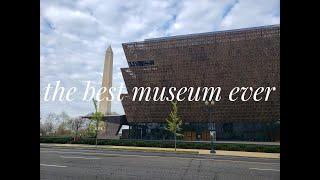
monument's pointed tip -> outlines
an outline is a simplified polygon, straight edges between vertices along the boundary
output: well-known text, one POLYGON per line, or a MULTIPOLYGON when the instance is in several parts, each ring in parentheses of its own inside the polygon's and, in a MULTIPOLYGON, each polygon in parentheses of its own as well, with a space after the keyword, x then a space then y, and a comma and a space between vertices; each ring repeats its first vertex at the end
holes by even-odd
POLYGON ((112 51, 112 48, 110 44, 107 49, 107 51, 112 51))

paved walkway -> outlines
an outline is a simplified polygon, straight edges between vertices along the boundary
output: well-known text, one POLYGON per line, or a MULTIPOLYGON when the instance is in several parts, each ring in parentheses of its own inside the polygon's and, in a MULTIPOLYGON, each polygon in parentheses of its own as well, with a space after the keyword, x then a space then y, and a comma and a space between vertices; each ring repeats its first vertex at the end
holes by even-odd
POLYGON ((229 144, 227 143, 236 144, 249 144, 264 145, 280 145, 280 142, 263 142, 247 141, 217 141, 214 143, 229 144))
MULTIPOLYGON (((168 148, 148 147, 124 146, 101 145, 95 146, 96 145, 75 144, 43 144, 43 143, 39 145, 42 147, 50 147, 71 148, 92 148, 96 149, 96 148, 100 149, 117 150, 127 150, 138 151, 157 152, 174 152, 174 148, 168 148)), ((229 151, 217 150, 215 155, 222 156, 231 156, 248 157, 269 158, 280 158, 280 153, 269 153, 253 152, 233 151, 229 151)), ((177 153, 181 153, 200 154, 205 154, 209 155, 210 154, 210 150, 195 149, 177 149, 177 153)))

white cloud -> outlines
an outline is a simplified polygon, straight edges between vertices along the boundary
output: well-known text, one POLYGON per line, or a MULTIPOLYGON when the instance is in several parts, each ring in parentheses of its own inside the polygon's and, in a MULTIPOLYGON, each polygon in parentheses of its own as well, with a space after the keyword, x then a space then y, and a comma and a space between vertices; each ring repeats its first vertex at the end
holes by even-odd
POLYGON ((277 0, 271 0, 267 1, 261 0, 241 0, 234 6, 226 17, 222 20, 221 25, 221 29, 241 28, 262 25, 279 24, 280 20, 279 15, 279 3, 281 3, 277 0))
POLYGON ((186 0, 187 1, 182 1, 175 21, 171 27, 168 31, 171 34, 178 34, 197 33, 211 31, 218 28, 221 21, 222 21, 223 17, 226 7, 231 6, 237 2, 234 0, 218 0, 214 1, 210 0, 202 0, 198 1, 186 0))
MULTIPOLYGON (((171 0, 166 1, 160 0, 152 0, 130 1, 125 2, 117 0, 84 0, 74 1, 52 0, 41 0, 40 33, 40 53, 41 92, 40 96, 43 97, 44 87, 48 84, 60 80, 65 87, 76 87, 82 91, 84 87, 83 81, 91 81, 97 89, 101 84, 101 74, 103 66, 105 49, 111 44, 114 52, 114 84, 121 84, 123 81, 120 68, 127 66, 121 43, 142 40, 146 38, 160 37, 164 36, 182 34, 197 33, 217 30, 279 23, 279 1, 217 0, 198 0, 200 1, 188 0, 183 1, 171 0)), ((52 112, 60 113, 63 110, 74 116, 87 114, 93 110, 91 102, 75 101, 71 103, 45 102, 41 100, 41 111, 43 115, 52 112)), ((113 102, 112 106, 112 110, 121 114, 123 110, 120 102, 113 102)))

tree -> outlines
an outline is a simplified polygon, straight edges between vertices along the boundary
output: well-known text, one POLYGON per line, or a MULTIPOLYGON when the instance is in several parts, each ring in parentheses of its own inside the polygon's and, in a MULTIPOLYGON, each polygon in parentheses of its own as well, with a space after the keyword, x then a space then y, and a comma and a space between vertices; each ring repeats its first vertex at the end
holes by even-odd
POLYGON ((68 129, 68 125, 67 121, 62 121, 58 126, 56 133, 56 135, 60 136, 69 135, 71 134, 70 130, 68 129))
POLYGON ((177 136, 183 136, 183 135, 179 133, 182 129, 181 126, 183 122, 181 121, 183 120, 178 117, 178 111, 177 104, 176 100, 174 103, 172 100, 171 105, 171 111, 167 119, 166 118, 167 123, 167 127, 165 129, 169 131, 174 134, 175 148, 175 152, 176 150, 176 140, 177 136))
POLYGON ((68 124, 71 130, 75 132, 75 137, 79 136, 78 135, 79 130, 84 126, 85 122, 85 120, 84 119, 80 117, 75 117, 77 118, 71 118, 68 120, 68 124))
MULTIPOLYGON (((92 119, 87 119, 85 125, 85 133, 87 137, 95 137, 95 125, 92 119)), ((89 115, 92 116, 93 116, 93 112, 92 114, 89 115)))
POLYGON ((93 99, 94 106, 95 110, 95 113, 93 113, 91 120, 93 120, 95 124, 96 128, 95 129, 95 136, 96 140, 95 143, 97 146, 98 136, 98 130, 100 121, 102 121, 103 115, 104 114, 98 111, 97 100, 93 99))
POLYGON ((40 136, 44 135, 45 133, 43 127, 43 125, 40 119, 40 136))
POLYGON ((51 123, 53 127, 52 127, 53 129, 51 130, 55 130, 58 126, 60 120, 59 120, 60 118, 58 114, 54 113, 51 113, 51 112, 46 116, 45 120, 46 122, 50 122, 51 123))
POLYGON ((42 124, 40 121, 40 133, 44 136, 51 135, 53 133, 54 127, 52 121, 48 120, 47 120, 42 124))
POLYGON ((58 115, 58 120, 59 118, 60 123, 63 122, 67 122, 71 119, 69 115, 65 112, 63 110, 63 113, 62 111, 60 115, 58 115))
POLYGON ((68 122, 69 122, 70 118, 70 116, 64 111, 60 113, 62 114, 58 114, 52 113, 50 115, 52 120, 53 119, 54 119, 56 132, 55 131, 55 135, 60 136, 70 135, 71 134, 71 130, 70 130, 68 122))

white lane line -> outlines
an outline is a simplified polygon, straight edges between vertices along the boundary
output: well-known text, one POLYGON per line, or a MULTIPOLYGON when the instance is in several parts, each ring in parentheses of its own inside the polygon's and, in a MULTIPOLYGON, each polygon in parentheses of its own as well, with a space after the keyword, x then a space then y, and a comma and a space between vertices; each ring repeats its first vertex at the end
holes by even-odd
POLYGON ((280 164, 278 163, 260 162, 249 161, 233 160, 223 160, 211 159, 207 159, 188 157, 177 157, 161 156, 151 155, 147 156, 141 155, 118 154, 94 153, 89 153, 91 152, 85 153, 79 152, 61 151, 41 151, 39 152, 46 153, 51 153, 66 154, 70 154, 89 155, 93 155, 91 156, 97 155, 101 155, 105 157, 111 157, 109 156, 118 157, 135 157, 154 158, 170 158, 183 159, 187 159, 204 160, 220 162, 226 162, 241 163, 258 164, 262 164, 266 165, 271 164, 280 164))
POLYGON ((92 159, 96 159, 94 160, 99 159, 100 159, 102 158, 90 157, 92 158, 88 157, 74 156, 60 156, 61 158, 72 159, 89 159, 87 160, 92 159))
POLYGON ((267 171, 281 171, 278 169, 267 169, 253 168, 248 168, 254 170, 267 171))
POLYGON ((63 168, 64 167, 68 167, 66 166, 58 165, 54 165, 44 164, 40 164, 40 166, 54 167, 59 167, 63 168))

